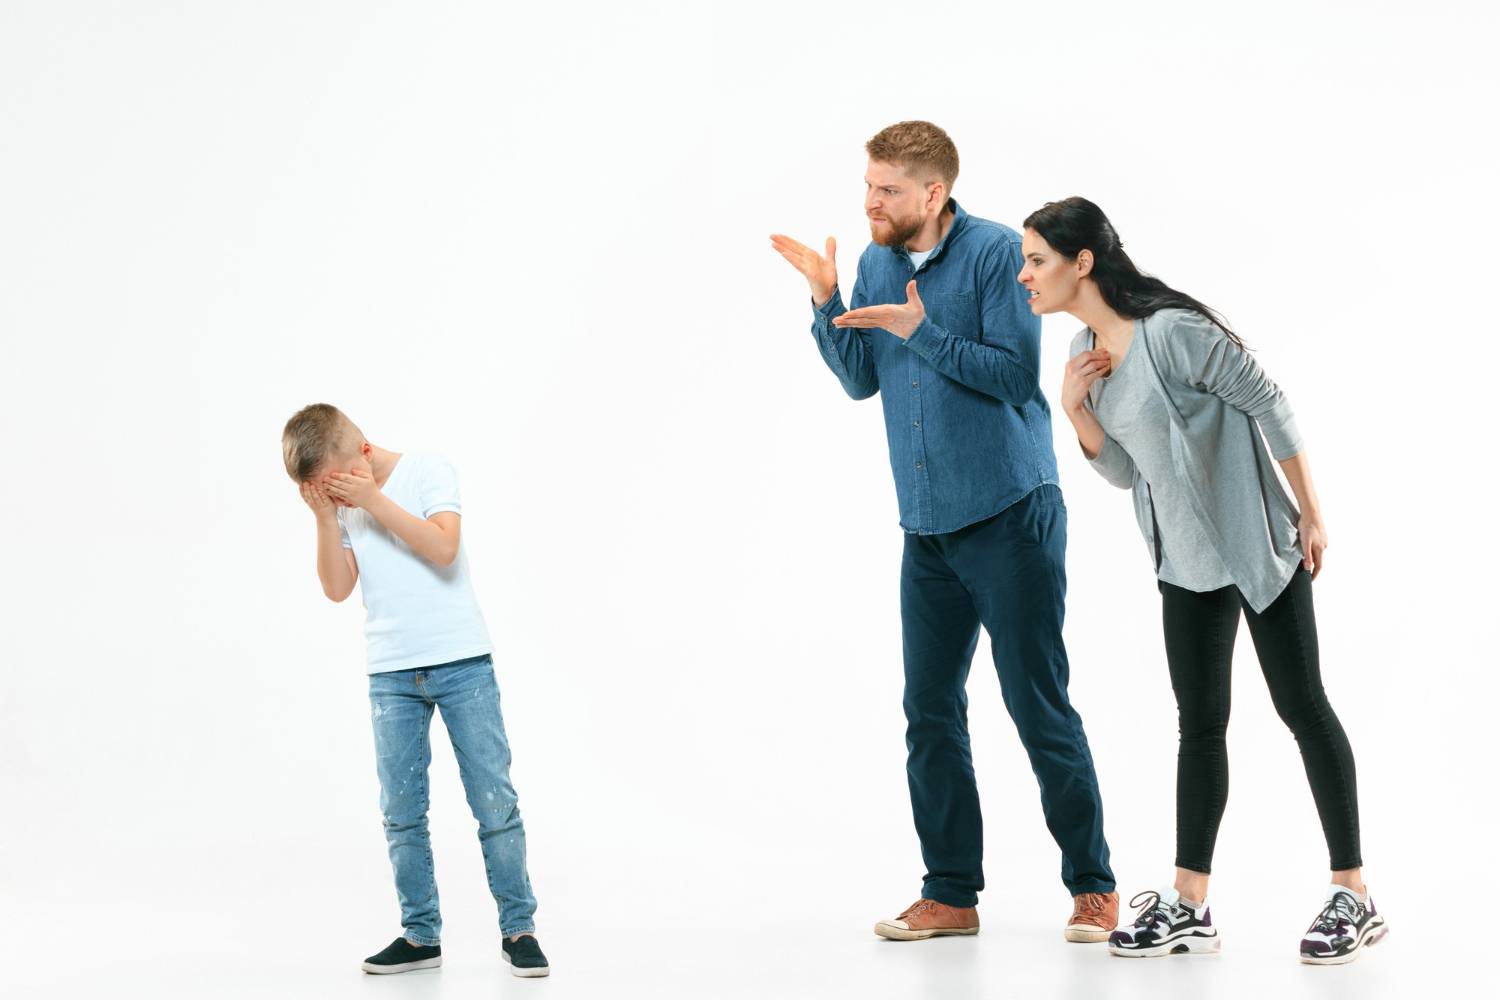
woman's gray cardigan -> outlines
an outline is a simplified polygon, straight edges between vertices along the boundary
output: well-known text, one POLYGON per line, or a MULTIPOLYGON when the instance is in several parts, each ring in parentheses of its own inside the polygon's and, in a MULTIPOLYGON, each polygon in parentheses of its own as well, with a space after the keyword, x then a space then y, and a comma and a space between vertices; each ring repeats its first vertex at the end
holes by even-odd
MULTIPOLYGON (((1168 308, 1139 321, 1129 350, 1145 350, 1171 424, 1169 435, 1174 472, 1186 486, 1191 506, 1233 580, 1253 610, 1260 613, 1281 594, 1302 559, 1298 535, 1299 512, 1282 487, 1273 463, 1295 456, 1303 447, 1289 403, 1248 352, 1235 345, 1217 326, 1195 311, 1168 308)), ((1137 522, 1154 559, 1157 550, 1149 488, 1127 451, 1106 433, 1103 447, 1090 464, 1111 484, 1132 491, 1137 522)), ((1091 332, 1087 328, 1075 337, 1070 356, 1091 348, 1091 332)))

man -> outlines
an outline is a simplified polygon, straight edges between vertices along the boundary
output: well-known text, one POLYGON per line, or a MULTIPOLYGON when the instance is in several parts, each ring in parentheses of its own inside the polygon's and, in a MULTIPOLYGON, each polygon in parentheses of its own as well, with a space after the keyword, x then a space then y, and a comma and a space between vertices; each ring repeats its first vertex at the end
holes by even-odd
POLYGON ((914 818, 927 870, 920 899, 895 919, 878 922, 875 933, 899 941, 978 932, 977 893, 983 888, 981 815, 968 740, 965 683, 982 622, 989 634, 1004 699, 1038 780, 1046 823, 1062 851, 1062 880, 1075 899, 1067 940, 1104 942, 1117 923, 1118 901, 1102 828, 1102 803, 1082 723, 1067 698, 1068 663, 1063 641, 1066 517, 1051 442, 1050 411, 1038 385, 1040 329, 1015 279, 1023 263, 1016 231, 969 215, 949 196, 958 172, 957 149, 942 128, 912 120, 887 127, 868 141, 865 208, 873 239, 861 257, 848 311, 839 296, 832 237, 823 255, 785 236, 772 236, 773 247, 807 278, 813 295, 813 336, 826 363, 854 400, 880 393, 905 538, 901 583, 909 785, 914 818))

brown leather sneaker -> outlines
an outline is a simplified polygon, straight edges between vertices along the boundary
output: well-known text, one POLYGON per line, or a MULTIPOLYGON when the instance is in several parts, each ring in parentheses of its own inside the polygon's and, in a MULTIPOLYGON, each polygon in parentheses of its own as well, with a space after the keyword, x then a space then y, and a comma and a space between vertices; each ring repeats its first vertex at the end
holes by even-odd
POLYGON ((957 908, 923 897, 902 912, 898 918, 878 922, 874 928, 876 935, 895 940, 919 940, 942 935, 973 935, 979 932, 979 920, 976 907, 957 908))
POLYGON ((1072 942, 1094 943, 1107 941, 1118 924, 1119 898, 1116 892, 1103 893, 1084 893, 1074 896, 1074 908, 1072 917, 1064 932, 1065 939, 1072 942))

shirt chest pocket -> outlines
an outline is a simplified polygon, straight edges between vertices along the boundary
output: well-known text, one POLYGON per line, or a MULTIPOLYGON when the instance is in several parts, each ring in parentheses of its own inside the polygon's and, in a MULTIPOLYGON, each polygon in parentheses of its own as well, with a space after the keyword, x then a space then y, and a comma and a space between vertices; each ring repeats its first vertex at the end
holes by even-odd
POLYGON ((928 318, 935 324, 951 334, 978 341, 981 333, 976 295, 968 292, 925 292, 921 295, 928 318))

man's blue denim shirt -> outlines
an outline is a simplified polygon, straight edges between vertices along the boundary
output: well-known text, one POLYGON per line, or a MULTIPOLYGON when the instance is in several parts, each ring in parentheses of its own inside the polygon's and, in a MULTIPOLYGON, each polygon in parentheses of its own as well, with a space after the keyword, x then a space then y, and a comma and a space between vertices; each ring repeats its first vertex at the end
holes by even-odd
POLYGON ((906 302, 906 284, 915 276, 927 315, 907 341, 881 329, 840 329, 830 321, 846 311, 838 288, 814 317, 812 330, 822 356, 850 396, 858 401, 881 391, 889 449, 903 528, 917 534, 947 533, 995 515, 1043 484, 1058 482, 1049 407, 1039 387, 1040 319, 1031 314, 1023 287, 1016 280, 1023 263, 1018 232, 999 224, 971 216, 950 200, 955 216, 948 231, 918 271, 904 246, 868 245, 860 260, 850 308, 906 302))

